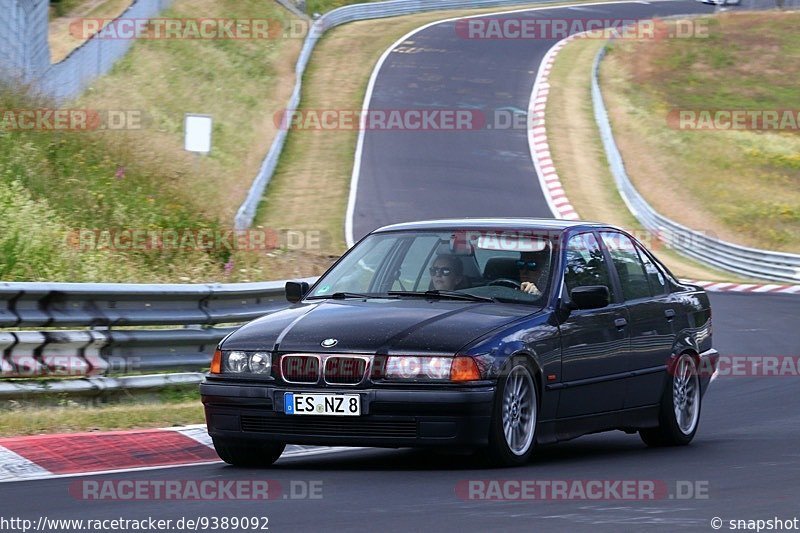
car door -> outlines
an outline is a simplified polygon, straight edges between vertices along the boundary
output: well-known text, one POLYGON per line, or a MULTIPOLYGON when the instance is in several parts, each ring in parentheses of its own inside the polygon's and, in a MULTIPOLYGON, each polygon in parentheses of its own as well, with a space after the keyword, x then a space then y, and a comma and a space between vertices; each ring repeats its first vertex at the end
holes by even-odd
POLYGON ((600 234, 604 245, 609 253, 627 309, 631 343, 628 370, 633 374, 627 381, 625 408, 657 404, 662 394, 665 365, 671 352, 674 341, 673 321, 676 310, 670 305, 666 278, 642 249, 628 236, 618 232, 608 231, 600 234))
POLYGON ((558 386, 561 390, 557 414, 559 418, 577 417, 622 409, 624 402, 624 379, 628 366, 629 340, 627 324, 628 312, 611 280, 608 261, 594 233, 589 232, 571 236, 564 250, 565 255, 562 291, 562 297, 567 297, 571 290, 579 286, 606 285, 611 295, 611 305, 600 309, 573 310, 560 326, 562 349, 562 370, 561 381, 558 386))

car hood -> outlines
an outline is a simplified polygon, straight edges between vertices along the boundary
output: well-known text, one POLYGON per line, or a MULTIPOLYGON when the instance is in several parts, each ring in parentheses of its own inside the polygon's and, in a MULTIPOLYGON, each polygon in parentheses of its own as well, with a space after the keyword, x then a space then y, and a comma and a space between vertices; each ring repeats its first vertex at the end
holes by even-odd
POLYGON ((474 340, 499 327, 536 312, 539 308, 523 305, 420 300, 358 300, 326 301, 294 305, 287 309, 260 318, 243 326, 223 341, 223 348, 227 350, 268 350, 286 352, 311 352, 379 354, 404 352, 411 353, 454 353, 474 340), (337 339, 336 346, 329 348, 320 347, 324 339, 337 339))

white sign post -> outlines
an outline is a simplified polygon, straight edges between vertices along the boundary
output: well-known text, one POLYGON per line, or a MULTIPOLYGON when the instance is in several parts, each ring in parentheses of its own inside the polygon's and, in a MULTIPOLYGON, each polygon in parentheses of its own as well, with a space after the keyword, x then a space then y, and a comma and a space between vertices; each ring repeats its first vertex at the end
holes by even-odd
POLYGON ((212 117, 208 115, 186 114, 184 123, 185 129, 185 141, 184 146, 186 151, 202 154, 208 154, 211 149, 212 117))

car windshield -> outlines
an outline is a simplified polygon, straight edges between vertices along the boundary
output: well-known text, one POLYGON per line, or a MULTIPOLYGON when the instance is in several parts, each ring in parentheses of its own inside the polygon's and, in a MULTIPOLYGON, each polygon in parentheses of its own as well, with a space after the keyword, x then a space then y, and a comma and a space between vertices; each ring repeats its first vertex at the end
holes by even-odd
POLYGON ((358 297, 433 298, 470 301, 490 301, 532 304, 543 304, 551 282, 552 244, 550 240, 531 231, 483 230, 460 230, 456 231, 425 231, 377 233, 364 239, 318 281, 308 296, 309 299, 358 297))

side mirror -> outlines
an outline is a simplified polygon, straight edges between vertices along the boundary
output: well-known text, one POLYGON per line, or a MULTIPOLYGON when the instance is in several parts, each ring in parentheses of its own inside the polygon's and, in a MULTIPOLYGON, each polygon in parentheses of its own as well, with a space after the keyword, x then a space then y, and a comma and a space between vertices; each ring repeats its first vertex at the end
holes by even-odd
POLYGON ((598 285, 594 286, 575 287, 570 293, 570 297, 574 305, 579 309, 596 309, 605 307, 610 304, 610 294, 607 286, 598 285))
POLYGON ((288 281, 285 285, 285 292, 287 301, 291 303, 296 303, 302 300, 302 299, 308 292, 310 287, 309 283, 302 281, 303 282, 288 281))

